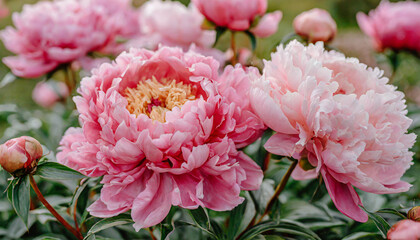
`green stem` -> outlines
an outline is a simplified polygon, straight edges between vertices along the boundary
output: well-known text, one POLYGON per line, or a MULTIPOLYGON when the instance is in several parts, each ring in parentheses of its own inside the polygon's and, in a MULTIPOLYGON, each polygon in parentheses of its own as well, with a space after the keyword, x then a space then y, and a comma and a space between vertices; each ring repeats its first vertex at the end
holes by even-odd
POLYGON ((236 47, 235 36, 235 32, 233 31, 231 31, 231 47, 233 54, 231 61, 231 63, 234 67, 237 63, 237 56, 236 47))
POLYGON ((40 191, 34 179, 32 174, 29 175, 30 183, 31 185, 38 198, 49 211, 51 212, 53 216, 79 240, 83 240, 83 236, 80 232, 75 229, 58 213, 48 202, 40 191))
POLYGON ((271 211, 271 209, 277 200, 282 191, 284 190, 289 179, 292 173, 296 166, 297 166, 298 162, 297 160, 294 160, 290 166, 286 173, 283 177, 281 181, 277 187, 274 194, 271 198, 266 207, 265 211, 261 217, 259 219, 256 224, 260 223, 265 216, 271 211))

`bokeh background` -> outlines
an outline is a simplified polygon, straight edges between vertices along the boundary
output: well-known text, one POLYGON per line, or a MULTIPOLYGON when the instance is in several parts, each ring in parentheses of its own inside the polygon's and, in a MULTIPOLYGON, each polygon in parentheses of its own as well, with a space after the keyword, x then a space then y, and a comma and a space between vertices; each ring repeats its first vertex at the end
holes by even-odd
MULTIPOLYGON (((276 34, 266 39, 258 39, 256 53, 259 58, 270 59, 270 54, 286 35, 293 32, 292 21, 299 13, 316 7, 328 10, 336 21, 338 28, 338 34, 330 46, 337 49, 350 57, 357 57, 362 62, 372 67, 379 66, 398 88, 406 94, 408 103, 409 115, 414 121, 411 130, 420 135, 420 59, 408 53, 398 53, 400 64, 397 71, 393 71, 385 55, 376 53, 372 47, 370 39, 361 32, 356 21, 356 13, 361 12, 368 12, 379 4, 380 0, 269 0, 269 12, 277 10, 283 11, 283 18, 279 25, 279 29, 276 34)), ((72 103, 49 110, 42 109, 32 101, 32 91, 37 82, 44 79, 39 79, 18 79, 4 87, 0 89, 0 143, 16 135, 30 135, 39 139, 51 152, 51 158, 54 158, 54 152, 63 133, 70 126, 77 125, 77 116, 70 111, 72 103)), ((287 190, 281 197, 280 201, 289 203, 281 208, 282 216, 291 219, 302 221, 313 221, 303 216, 317 216, 326 214, 308 202, 316 198, 317 205, 326 204, 331 208, 330 200, 324 188, 317 192, 316 196, 312 195, 317 185, 316 181, 291 181, 288 185, 287 190)), ((406 209, 420 204, 420 167, 419 156, 420 150, 418 142, 413 149, 416 153, 413 166, 403 178, 415 186, 407 193, 390 195, 378 195, 363 193, 361 196, 367 209, 374 212, 382 208, 406 209)), ((364 232, 374 232, 377 226, 371 221, 365 224, 353 223, 340 217, 337 212, 330 213, 345 223, 331 223, 331 227, 316 232, 327 239, 338 239, 351 233, 364 232)), ((9 221, 11 215, 5 215, 6 210, 10 212, 10 205, 2 192, 2 186, 7 186, 6 176, 0 176, 0 238, 2 238, 1 229, 3 225, 12 225, 9 221)), ((280 164, 271 167, 266 176, 270 181, 264 182, 262 189, 271 187, 281 179, 287 167, 280 164)), ((65 190, 57 192, 57 185, 49 183, 43 183, 43 190, 55 197, 56 201, 66 202, 71 191, 65 190)), ((11 12, 20 12, 24 4, 36 3, 36 0, 5 0, 11 12)), ((8 232, 18 231, 13 235, 6 235, 12 239, 18 239, 25 234, 25 229, 18 220, 14 220, 16 227, 8 232)), ((217 49, 226 50, 229 46, 229 32, 217 43, 217 49)), ((248 38, 244 35, 238 35, 238 46, 249 47, 250 43, 248 38)), ((0 30, 12 24, 11 16, 0 20, 0 30)), ((8 68, 0 62, 0 82, 9 72, 8 68)), ((0 41, 0 58, 10 55, 0 41)), ((140 6, 143 0, 136 0, 135 4, 140 6)), ((382 239, 372 236, 365 239, 382 239)), ((181 0, 184 4, 188 4, 189 0, 181 0)), ((67 186, 71 190, 75 186, 67 186)), ((37 227, 42 230, 42 225, 37 227)))

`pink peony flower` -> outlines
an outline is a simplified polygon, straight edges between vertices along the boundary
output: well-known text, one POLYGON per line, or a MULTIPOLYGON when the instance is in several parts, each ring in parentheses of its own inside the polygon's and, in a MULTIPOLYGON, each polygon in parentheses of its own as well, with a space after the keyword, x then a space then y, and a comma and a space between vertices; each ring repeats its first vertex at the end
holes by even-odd
POLYGON ((9 10, 6 5, 5 6, 4 0, 0 0, 0 19, 7 17, 9 14, 9 10))
POLYGON ((198 47, 210 48, 214 44, 216 36, 216 31, 201 30, 201 26, 204 20, 204 16, 199 12, 195 6, 191 4, 188 8, 179 2, 155 0, 147 2, 141 7, 140 19, 142 34, 141 38, 148 40, 148 48, 153 49, 157 49, 158 45, 161 44, 171 46, 178 46, 186 50, 194 43, 198 47))
POLYGON ((267 0, 192 0, 192 1, 206 18, 214 23, 218 26, 222 27, 226 27, 232 30, 239 31, 247 30, 250 28, 251 24, 257 16, 263 16, 267 9, 267 0))
POLYGON ((0 146, 0 164, 3 169, 15 176, 18 176, 29 173, 36 167, 39 160, 42 156, 43 152, 41 144, 35 139, 31 137, 25 136, 20 137, 12 139, 1 145, 0 146))
POLYGON ((420 222, 416 222, 411 220, 406 219, 406 220, 399 221, 397 224, 393 225, 391 229, 389 230, 387 234, 387 238, 390 240, 416 240, 420 239, 420 222))
POLYGON ((420 24, 420 2, 407 1, 392 3, 383 0, 378 7, 370 12, 368 16, 363 13, 358 13, 357 18, 358 24, 365 34, 372 38, 375 47, 378 51, 382 51, 387 48, 390 48, 396 50, 405 49, 417 51, 420 51, 420 31, 418 31, 420 24))
POLYGON ((282 18, 282 12, 280 11, 274 11, 276 12, 269 13, 263 16, 256 27, 251 29, 250 31, 256 35, 257 37, 264 38, 268 37, 272 35, 277 32, 279 23, 282 18))
POLYGON ((248 101, 244 102, 250 89, 252 79, 259 76, 255 69, 228 68, 222 76, 218 77, 218 61, 192 52, 183 53, 182 49, 163 47, 155 52, 139 49, 132 49, 126 53, 122 53, 112 65, 106 63, 93 70, 93 75, 83 79, 79 90, 80 96, 74 98, 80 116, 81 128, 70 128, 61 142, 61 152, 57 155, 58 161, 89 176, 103 176, 103 187, 100 198, 88 209, 92 215, 100 217, 111 217, 130 210, 136 230, 155 225, 163 220, 173 204, 190 210, 202 206, 218 211, 230 210, 243 201, 239 194, 241 190, 251 190, 258 189, 263 177, 262 171, 255 162, 237 148, 247 145, 257 138, 265 127, 252 112, 248 101))
POLYGON ((300 14, 294 19, 293 24, 296 33, 306 39, 312 43, 319 41, 327 42, 332 40, 335 36, 337 32, 337 26, 335 21, 327 11, 322 9, 314 8, 314 9, 304 12, 300 14))
POLYGON ((187 7, 179 2, 173 1, 152 0, 145 3, 140 10, 140 16, 141 34, 137 37, 127 43, 127 47, 144 47, 153 50, 157 50, 159 45, 174 46, 180 47, 185 51, 191 50, 206 56, 211 56, 217 60, 224 66, 226 58, 223 52, 212 47, 216 39, 216 32, 212 30, 203 30, 201 27, 204 20, 204 17, 192 3, 187 7))
POLYGON ((53 70, 61 64, 68 63, 86 55, 88 52, 105 50, 107 46, 114 46, 117 35, 126 33, 122 27, 130 25, 122 22, 125 15, 114 13, 119 10, 125 13, 124 9, 117 8, 109 9, 105 6, 112 7, 122 5, 117 3, 125 2, 129 3, 125 0, 81 0, 77 1, 71 0, 61 0, 52 2, 43 1, 33 5, 25 5, 22 12, 13 14, 13 20, 16 28, 8 27, 2 31, 0 36, 8 50, 17 54, 17 56, 3 58, 3 62, 12 69, 13 73, 18 76, 27 78, 38 77, 53 70))
POLYGON ((413 153, 409 151, 416 138, 415 134, 405 134, 412 121, 406 117, 407 112, 403 93, 396 91, 396 87, 387 84, 389 79, 382 77, 383 72, 378 69, 372 69, 353 58, 347 58, 343 55, 334 51, 328 52, 324 50, 322 42, 306 47, 294 40, 284 48, 280 46, 272 56, 272 60, 265 62, 264 73, 251 92, 251 102, 255 111, 268 127, 278 132, 267 141, 265 147, 268 151, 278 155, 289 156, 300 160, 302 164, 307 162, 314 167, 309 171, 299 167, 292 173, 295 179, 308 179, 322 175, 328 191, 337 208, 345 215, 357 221, 366 222, 369 216, 357 206, 362 204, 353 186, 370 193, 383 194, 403 192, 408 190, 411 185, 399 179, 411 165, 413 153))
POLYGON ((32 96, 33 100, 39 105, 45 108, 50 108, 54 106, 57 102, 61 101, 66 98, 70 95, 69 90, 66 84, 62 82, 48 81, 50 82, 39 82, 35 87, 33 91, 32 96))

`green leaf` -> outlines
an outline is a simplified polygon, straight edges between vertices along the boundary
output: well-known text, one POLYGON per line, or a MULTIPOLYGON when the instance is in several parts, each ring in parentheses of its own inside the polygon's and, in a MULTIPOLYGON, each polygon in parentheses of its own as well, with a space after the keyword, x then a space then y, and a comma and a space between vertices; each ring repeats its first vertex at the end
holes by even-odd
POLYGON ((213 47, 214 48, 217 44, 220 38, 227 30, 227 28, 220 27, 216 27, 215 29, 216 33, 216 37, 213 47))
POLYGON ((229 223, 227 231, 227 235, 228 239, 234 239, 238 233, 240 229, 241 223, 242 223, 246 208, 247 204, 247 200, 244 201, 244 202, 235 208, 230 212, 229 223))
POLYGON ((13 185, 12 200, 12 204, 17 214, 23 221, 26 227, 28 227, 28 220, 30 205, 30 190, 29 177, 27 174, 26 176, 19 178, 18 181, 14 187, 13 185))
POLYGON ((365 209, 364 209, 367 214, 368 214, 370 219, 372 219, 379 230, 383 238, 386 238, 387 234, 387 233, 391 227, 388 222, 387 222, 378 214, 370 212, 365 209))
POLYGON ((58 163, 52 162, 47 162, 42 164, 38 165, 35 175, 39 176, 46 179, 53 180, 68 180, 84 178, 85 176, 82 174, 72 169, 58 163))
POLYGON ((379 213, 384 213, 391 214, 401 217, 402 219, 406 219, 407 217, 403 214, 395 209, 389 208, 385 208, 387 209, 381 209, 376 212, 379 213))
POLYGON ((226 235, 225 232, 221 226, 216 221, 212 220, 211 221, 211 227, 212 231, 216 237, 216 239, 226 239, 226 235))
POLYGON ((0 83, 0 88, 2 88, 11 83, 15 81, 18 78, 10 72, 5 75, 0 83))
POLYGON ((251 44, 252 49, 254 52, 257 46, 257 40, 254 34, 249 31, 247 31, 245 32, 248 37, 249 37, 251 44))
POLYGON ((210 220, 207 212, 204 208, 200 207, 198 208, 193 210, 189 210, 189 212, 194 222, 199 226, 205 229, 210 229, 210 220))
POLYGON ((121 215, 105 219, 100 220, 100 221, 93 225, 86 235, 85 239, 90 239, 91 236, 103 230, 113 227, 126 224, 133 223, 133 221, 130 215, 126 214, 121 214, 121 215))
POLYGON ((177 208, 173 206, 163 222, 159 225, 161 232, 161 239, 167 239, 169 240, 169 236, 173 233, 175 227, 174 226, 173 220, 172 220, 177 210, 177 208))
POLYGON ((381 235, 377 233, 367 232, 355 232, 357 233, 353 233, 343 238, 342 240, 355 240, 369 237, 369 239, 377 239, 372 237, 381 237, 381 235))
POLYGON ((257 235, 262 234, 265 232, 270 231, 270 235, 285 234, 305 237, 305 239, 320 240, 319 236, 318 236, 312 231, 308 229, 303 225, 299 223, 287 220, 283 220, 278 223, 270 221, 261 223, 256 225, 247 231, 243 233, 241 237, 237 240, 250 240, 257 236, 257 235))

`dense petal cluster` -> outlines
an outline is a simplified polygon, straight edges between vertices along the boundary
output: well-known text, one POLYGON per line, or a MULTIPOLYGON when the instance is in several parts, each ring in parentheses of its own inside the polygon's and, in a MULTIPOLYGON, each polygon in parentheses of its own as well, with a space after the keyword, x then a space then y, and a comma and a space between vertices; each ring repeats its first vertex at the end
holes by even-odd
POLYGON ((15 75, 22 77, 38 77, 54 69, 61 64, 71 62, 83 56, 92 51, 101 51, 110 52, 109 48, 114 49, 117 36, 133 35, 135 31, 139 31, 135 15, 131 13, 130 0, 57 0, 52 2, 43 1, 33 5, 25 5, 21 13, 14 13, 13 20, 16 28, 8 27, 1 32, 1 37, 7 49, 18 55, 4 58, 3 62, 10 67, 15 75))
POLYGON ((380 194, 404 192, 408 190, 411 185, 400 180, 405 171, 410 167, 413 153, 409 151, 415 140, 415 135, 406 133, 411 121, 406 116, 407 112, 403 93, 399 92, 394 86, 387 84, 388 80, 380 70, 370 68, 353 58, 347 58, 343 55, 334 51, 326 52, 321 42, 306 47, 295 40, 285 47, 280 46, 272 56, 272 60, 265 62, 264 75, 256 82, 251 94, 251 102, 255 111, 268 126, 277 132, 268 141, 265 146, 267 150, 275 154, 293 157, 300 160, 303 167, 307 161, 314 169, 297 168, 293 174, 296 179, 307 179, 322 175, 331 198, 341 212, 357 221, 367 221, 367 214, 358 207, 362 203, 353 187, 357 187, 363 191, 380 194))
POLYGON ((406 49, 420 52, 420 31, 418 30, 420 25, 420 3, 413 1, 404 1, 393 3, 387 1, 383 1, 376 9, 369 12, 369 16, 363 13, 358 13, 357 20, 360 27, 368 36, 372 38, 375 47, 378 51, 382 51, 387 48, 390 48, 395 50, 406 49))
POLYGON ((142 49, 133 49, 120 55, 113 64, 105 63, 93 71, 93 75, 83 79, 79 90, 80 96, 74 98, 80 116, 81 128, 70 128, 61 142, 61 152, 57 155, 58 161, 89 176, 104 176, 101 197, 88 209, 93 216, 108 217, 130 210, 136 229, 152 226, 162 221, 173 205, 191 209, 201 206, 219 211, 230 210, 243 201, 239 194, 241 190, 257 190, 263 178, 262 170, 246 155, 237 149, 254 141, 261 133, 265 126, 252 112, 248 98, 252 79, 260 77, 258 71, 254 69, 245 70, 241 67, 229 67, 222 76, 218 76, 218 62, 211 58, 192 52, 185 53, 179 48, 163 47, 154 52, 142 49))
POLYGON ((217 26, 226 27, 233 30, 239 31, 248 30, 251 26, 252 23, 257 16, 263 16, 267 9, 267 0, 192 0, 192 1, 206 18, 216 24, 217 26))

